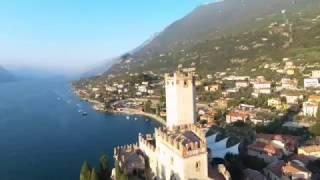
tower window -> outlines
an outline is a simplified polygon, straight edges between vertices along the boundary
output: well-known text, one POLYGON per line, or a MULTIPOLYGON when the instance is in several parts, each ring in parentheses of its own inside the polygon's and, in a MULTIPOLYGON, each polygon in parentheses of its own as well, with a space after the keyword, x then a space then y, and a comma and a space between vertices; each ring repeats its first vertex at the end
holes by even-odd
POLYGON ((187 86, 187 81, 184 81, 184 86, 187 86))
POLYGON ((200 161, 196 162, 195 167, 197 172, 198 171, 200 170, 200 161))

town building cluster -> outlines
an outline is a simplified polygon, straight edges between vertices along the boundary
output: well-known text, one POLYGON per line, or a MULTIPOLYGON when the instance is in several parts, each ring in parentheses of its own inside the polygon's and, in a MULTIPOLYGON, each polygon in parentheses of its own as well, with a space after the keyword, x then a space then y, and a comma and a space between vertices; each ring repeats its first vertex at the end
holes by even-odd
MULTIPOLYGON (((272 117, 267 118, 263 115, 269 115, 273 113, 270 109, 247 104, 240 104, 236 107, 230 109, 227 98, 220 98, 208 106, 196 106, 196 81, 193 73, 186 73, 178 71, 172 75, 166 74, 164 84, 166 92, 166 126, 155 129, 154 134, 139 135, 137 144, 123 146, 114 148, 114 158, 121 171, 132 176, 139 176, 148 179, 175 179, 179 180, 190 179, 231 179, 230 171, 222 164, 214 165, 216 159, 223 159, 230 155, 244 155, 257 158, 263 160, 267 165, 261 172, 249 168, 242 172, 247 178, 256 179, 252 177, 264 179, 277 180, 288 179, 310 179, 315 176, 308 167, 309 163, 320 158, 320 146, 316 144, 307 145, 300 136, 280 134, 272 134, 256 133, 253 143, 247 144, 240 142, 230 146, 228 137, 218 140, 219 133, 207 136, 208 126, 204 126, 198 122, 205 121, 210 122, 212 126, 216 126, 215 122, 219 109, 223 109, 227 110, 225 123, 230 124, 239 122, 250 123, 257 125, 267 125, 273 121, 272 117), (221 104, 219 108, 213 108, 215 104, 221 104)), ((313 116, 317 113, 317 109, 307 108, 308 103, 320 104, 320 96, 314 95, 310 95, 306 101, 301 93, 292 93, 292 91, 281 91, 279 98, 274 97, 267 100, 266 107, 272 107, 276 109, 286 103, 288 107, 296 105, 303 101, 303 110, 300 112, 301 116, 313 116)), ((268 81, 261 77, 251 80, 247 77, 228 77, 228 81, 230 80, 241 81, 239 88, 248 88, 252 83, 254 90, 269 89, 272 93, 275 89, 274 82, 268 81), (243 81, 247 81, 248 85, 247 87, 243 81)), ((296 86, 289 86, 290 83, 296 84, 295 80, 283 80, 282 78, 281 83, 286 84, 283 89, 288 90, 294 90, 296 86)), ((214 88, 208 85, 209 89, 205 86, 205 91, 214 92, 209 90, 216 88, 213 84, 214 88)), ((113 171, 113 177, 116 177, 117 172, 113 171)), ((255 97, 254 92, 251 96, 255 97)))
POLYGON ((124 80, 106 81, 99 83, 87 83, 83 86, 76 88, 76 92, 85 99, 94 103, 94 107, 98 110, 146 115, 160 121, 165 126, 155 130, 154 134, 139 135, 137 144, 115 147, 114 154, 116 164, 122 172, 132 176, 138 176, 148 179, 232 179, 230 169, 224 164, 216 163, 215 159, 225 159, 229 154, 253 157, 261 160, 268 165, 262 169, 258 171, 251 167, 246 169, 242 172, 245 177, 263 177, 260 179, 309 179, 320 176, 309 166, 320 158, 320 140, 319 135, 290 133, 287 132, 306 132, 319 123, 320 115, 320 87, 315 83, 320 81, 320 65, 296 65, 288 58, 284 58, 282 63, 265 64, 262 68, 270 70, 280 76, 273 79, 263 75, 255 76, 246 76, 234 74, 228 70, 204 76, 197 75, 195 68, 182 68, 174 74, 158 75, 150 73, 143 73, 153 76, 147 80, 139 78, 140 74, 134 74, 129 77, 140 79, 135 81, 124 80), (245 141, 240 137, 235 141, 219 132, 209 133, 214 129, 229 127, 235 127, 237 123, 249 124, 254 131, 263 128, 275 127, 284 131, 264 132, 254 134, 253 141, 245 141), (294 76, 297 72, 302 73, 303 78, 294 76), (313 69, 305 71, 305 67, 313 69))

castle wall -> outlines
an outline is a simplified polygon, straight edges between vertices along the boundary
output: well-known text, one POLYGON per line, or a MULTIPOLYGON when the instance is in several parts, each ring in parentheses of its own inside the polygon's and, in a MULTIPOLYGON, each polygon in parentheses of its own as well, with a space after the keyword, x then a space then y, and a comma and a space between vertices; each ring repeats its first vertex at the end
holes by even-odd
POLYGON ((207 152, 197 154, 197 155, 186 157, 181 156, 180 154, 176 152, 165 142, 157 140, 158 166, 158 178, 168 180, 174 175, 176 180, 195 179, 208 179, 208 156, 207 152))

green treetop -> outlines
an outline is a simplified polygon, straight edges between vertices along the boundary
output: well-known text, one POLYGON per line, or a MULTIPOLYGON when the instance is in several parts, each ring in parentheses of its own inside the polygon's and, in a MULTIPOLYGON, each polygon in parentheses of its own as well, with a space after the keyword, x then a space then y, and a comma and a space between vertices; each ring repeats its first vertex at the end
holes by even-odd
POLYGON ((93 167, 91 174, 90 180, 99 180, 98 174, 97 173, 95 169, 93 167))
POLYGON ((102 179, 106 179, 110 177, 110 173, 109 164, 108 165, 109 161, 108 156, 104 154, 104 156, 103 154, 100 158, 100 174, 102 179))
POLYGON ((311 133, 316 136, 320 136, 320 124, 318 121, 318 123, 309 128, 310 133, 311 133))
POLYGON ((91 172, 91 167, 87 161, 85 161, 82 166, 81 169, 80 176, 80 180, 90 180, 91 172))

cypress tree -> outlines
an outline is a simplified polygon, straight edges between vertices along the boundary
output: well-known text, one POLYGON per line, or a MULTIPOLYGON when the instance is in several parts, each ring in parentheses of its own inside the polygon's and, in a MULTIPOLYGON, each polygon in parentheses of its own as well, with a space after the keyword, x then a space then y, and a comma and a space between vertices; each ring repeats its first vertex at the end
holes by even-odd
POLYGON ((120 178, 120 180, 128 180, 129 179, 128 175, 127 175, 124 173, 123 173, 120 178))
POLYGON ((90 180, 91 172, 91 167, 87 161, 84 161, 84 162, 81 168, 80 176, 80 180, 90 180))
POLYGON ((121 176, 122 176, 122 172, 119 165, 117 164, 115 168, 115 172, 116 180, 120 180, 121 176))
POLYGON ((100 175, 102 179, 108 179, 110 176, 109 161, 108 156, 104 154, 104 156, 103 154, 100 158, 100 175))
POLYGON ((93 167, 91 174, 90 180, 99 180, 99 178, 95 169, 93 167))

